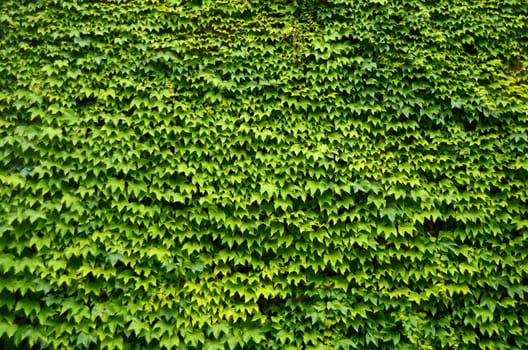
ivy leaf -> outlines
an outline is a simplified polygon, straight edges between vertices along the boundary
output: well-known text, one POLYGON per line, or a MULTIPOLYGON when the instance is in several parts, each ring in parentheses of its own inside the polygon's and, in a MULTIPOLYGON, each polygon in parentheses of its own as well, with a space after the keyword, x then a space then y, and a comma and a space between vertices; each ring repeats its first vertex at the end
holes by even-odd
POLYGON ((84 347, 89 348, 90 346, 90 344, 95 344, 97 343, 97 339, 96 335, 92 334, 89 334, 82 332, 78 335, 76 345, 81 345, 84 347))
POLYGON ((242 337, 242 338, 245 344, 247 344, 251 341, 257 344, 259 344, 265 339, 265 335, 263 330, 259 328, 253 328, 244 330, 242 337))
POLYGON ((382 218, 387 217, 391 223, 395 221, 397 214, 398 216, 398 211, 394 206, 390 206, 380 210, 380 214, 382 218))
POLYGON ((30 223, 34 223, 36 221, 40 219, 46 219, 46 217, 44 213, 40 211, 31 209, 26 209, 24 212, 24 216, 28 218, 30 222, 30 223))
POLYGON ((190 267, 191 272, 194 273, 199 273, 205 270, 205 265, 203 263, 199 262, 194 262, 190 267))
POLYGON ((226 335, 229 333, 229 328, 227 324, 225 323, 217 323, 219 324, 214 324, 209 326, 209 334, 213 336, 214 338, 219 339, 222 333, 226 335))
POLYGON ((8 323, 4 321, 0 321, 0 336, 7 336, 8 339, 12 339, 15 333, 18 329, 18 326, 14 324, 8 323))
POLYGON ((265 183, 260 185, 260 194, 261 194, 267 198, 269 198, 273 197, 277 194, 279 190, 277 186, 275 184, 269 183, 265 183))

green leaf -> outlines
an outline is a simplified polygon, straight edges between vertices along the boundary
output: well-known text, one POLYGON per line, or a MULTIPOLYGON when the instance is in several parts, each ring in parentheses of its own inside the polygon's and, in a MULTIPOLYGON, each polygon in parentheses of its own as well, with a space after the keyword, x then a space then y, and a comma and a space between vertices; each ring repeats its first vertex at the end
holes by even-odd
POLYGON ((81 345, 87 348, 90 347, 90 344, 96 344, 97 342, 97 337, 93 334, 89 334, 82 332, 77 337, 76 345, 81 345))

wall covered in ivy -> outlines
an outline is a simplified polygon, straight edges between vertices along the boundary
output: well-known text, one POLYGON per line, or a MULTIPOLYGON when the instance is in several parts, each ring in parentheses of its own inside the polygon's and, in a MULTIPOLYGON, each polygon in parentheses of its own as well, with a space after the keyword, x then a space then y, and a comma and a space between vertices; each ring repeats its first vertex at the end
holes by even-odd
POLYGON ((528 4, 522 0, 499 1, 339 0, 316 1, 212 0, 192 1, 169 0, 4 0, 0 2, 0 348, 13 349, 527 349, 528 340, 528 4))

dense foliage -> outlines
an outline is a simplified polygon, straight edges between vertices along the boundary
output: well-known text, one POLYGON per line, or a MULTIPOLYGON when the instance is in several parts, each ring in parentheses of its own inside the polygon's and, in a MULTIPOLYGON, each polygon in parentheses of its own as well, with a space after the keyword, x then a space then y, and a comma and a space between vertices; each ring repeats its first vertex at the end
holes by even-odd
POLYGON ((0 2, 0 338, 1 348, 212 349, 439 349, 528 349, 528 3, 523 0, 498 1, 338 0, 317 1, 211 0, 194 1, 168 0, 4 0, 0 2))

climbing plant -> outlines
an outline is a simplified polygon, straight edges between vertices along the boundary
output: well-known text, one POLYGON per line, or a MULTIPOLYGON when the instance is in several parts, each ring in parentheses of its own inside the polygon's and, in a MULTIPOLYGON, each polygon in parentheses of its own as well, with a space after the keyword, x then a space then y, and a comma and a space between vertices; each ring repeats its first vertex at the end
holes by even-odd
POLYGON ((492 1, 360 0, 295 1, 233 0, 4 0, 0 2, 0 347, 7 349, 469 349, 526 349, 528 345, 528 4, 521 0, 492 1))

